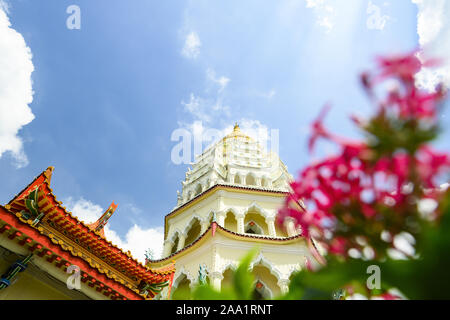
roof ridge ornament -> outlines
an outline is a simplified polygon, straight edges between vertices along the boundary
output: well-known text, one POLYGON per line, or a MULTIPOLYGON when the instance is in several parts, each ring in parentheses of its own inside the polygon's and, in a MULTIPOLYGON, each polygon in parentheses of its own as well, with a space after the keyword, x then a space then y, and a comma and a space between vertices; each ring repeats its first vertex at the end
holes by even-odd
POLYGON ((96 232, 99 232, 101 236, 105 237, 104 232, 104 227, 107 223, 109 219, 115 211, 117 209, 118 205, 114 203, 114 200, 109 207, 97 221, 93 223, 88 225, 88 227, 92 230, 96 232))

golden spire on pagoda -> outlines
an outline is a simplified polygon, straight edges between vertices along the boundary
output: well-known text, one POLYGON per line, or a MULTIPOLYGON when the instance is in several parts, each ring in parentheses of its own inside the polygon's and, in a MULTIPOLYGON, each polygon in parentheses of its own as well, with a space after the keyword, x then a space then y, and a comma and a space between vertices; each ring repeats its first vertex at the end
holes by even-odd
POLYGON ((233 132, 240 132, 240 128, 237 122, 236 122, 234 126, 233 132))

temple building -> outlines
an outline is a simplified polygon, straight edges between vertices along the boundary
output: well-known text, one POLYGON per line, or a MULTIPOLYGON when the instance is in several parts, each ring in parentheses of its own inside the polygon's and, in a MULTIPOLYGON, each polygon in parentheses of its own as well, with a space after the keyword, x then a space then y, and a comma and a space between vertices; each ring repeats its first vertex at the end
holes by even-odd
POLYGON ((103 228, 118 206, 114 202, 94 224, 86 224, 75 217, 57 200, 50 186, 53 168, 50 167, 37 177, 5 206, 0 206, 0 300, 27 300, 36 299, 43 300, 90 299, 103 300, 107 299, 118 300, 141 300, 152 299, 164 289, 169 295, 174 277, 175 265, 169 262, 160 267, 151 268, 140 263, 131 256, 130 252, 125 252, 110 242, 105 238, 103 228))
MULTIPOLYGON (((175 297, 177 290, 192 288, 199 282, 199 274, 206 272, 208 281, 218 290, 224 285, 232 282, 232 270, 236 269, 241 258, 256 245, 259 249, 259 254, 251 264, 251 268, 256 280, 254 286, 255 297, 266 298, 273 298, 287 292, 291 274, 308 266, 320 265, 320 256, 312 242, 301 235, 301 230, 295 228, 292 220, 285 221, 284 225, 278 225, 275 220, 278 209, 283 205, 285 197, 289 192, 292 179, 286 167, 276 154, 266 152, 259 143, 243 133, 237 124, 232 132, 208 148, 199 156, 189 169, 182 184, 182 191, 178 193, 176 206, 165 218, 165 239, 162 259, 147 261, 147 266, 157 269, 166 268, 175 261, 175 274, 171 297, 175 297)), ((164 299, 168 297, 166 287, 158 297, 164 299)))
MULTIPOLYGON (((23 300, 30 299, 98 299, 131 300, 168 299, 177 298, 177 292, 191 289, 204 278, 218 290, 232 281, 232 271, 236 269, 242 257, 255 246, 259 248, 259 253, 250 266, 255 277, 254 298, 273 298, 287 292, 291 276, 295 271, 320 265, 322 258, 311 240, 302 236, 301 230, 295 228, 294 220, 286 220, 283 225, 276 224, 276 215, 290 189, 292 178, 284 164, 274 152, 268 153, 258 142, 243 133, 236 124, 232 132, 205 150, 189 168, 177 198, 176 206, 165 217, 163 257, 158 260, 146 259, 145 265, 140 263, 132 257, 130 252, 125 252, 107 240, 103 229, 118 207, 114 201, 95 223, 87 224, 75 217, 57 200, 50 186, 53 168, 45 170, 7 204, 0 207, 0 300, 13 299, 23 300)), ((305 209, 300 201, 298 207, 305 209)))

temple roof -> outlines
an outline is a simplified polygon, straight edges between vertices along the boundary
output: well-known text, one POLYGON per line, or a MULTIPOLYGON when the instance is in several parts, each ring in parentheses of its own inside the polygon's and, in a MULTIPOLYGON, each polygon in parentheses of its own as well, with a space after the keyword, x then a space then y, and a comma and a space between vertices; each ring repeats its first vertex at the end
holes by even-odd
MULTIPOLYGON (((28 228, 34 229, 51 240, 53 244, 60 247, 65 251, 70 252, 72 256, 79 257, 88 263, 91 268, 101 272, 114 281, 145 298, 148 296, 139 291, 139 286, 143 284, 158 284, 168 281, 172 281, 175 270, 174 262, 163 268, 152 269, 145 266, 132 257, 130 252, 125 252, 105 238, 102 227, 100 228, 102 222, 106 223, 108 216, 117 206, 113 203, 101 218, 93 224, 86 224, 73 215, 57 200, 50 185, 53 167, 49 167, 37 177, 24 189, 2 208, 13 217, 21 222, 28 228), (35 210, 40 214, 40 219, 30 216, 30 211, 35 210), (32 207, 33 201, 30 197, 34 197, 35 201, 32 207)), ((149 291, 148 295, 152 297, 157 293, 149 291)))
POLYGON ((115 211, 117 209, 118 205, 113 202, 112 203, 107 210, 103 213, 101 217, 97 219, 98 220, 91 224, 88 224, 88 227, 92 230, 99 232, 102 237, 105 237, 104 230, 104 228, 107 223, 109 219, 115 211))

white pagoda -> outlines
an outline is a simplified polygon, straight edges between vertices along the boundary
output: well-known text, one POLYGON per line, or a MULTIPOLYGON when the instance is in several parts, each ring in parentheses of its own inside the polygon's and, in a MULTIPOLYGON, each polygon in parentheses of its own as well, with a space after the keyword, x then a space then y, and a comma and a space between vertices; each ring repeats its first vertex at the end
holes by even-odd
MULTIPOLYGON (((162 267, 175 260, 176 271, 171 296, 181 287, 193 287, 199 282, 199 268, 206 269, 208 281, 218 290, 225 284, 230 283, 232 272, 238 265, 241 258, 255 246, 259 247, 259 254, 250 266, 255 276, 255 297, 272 298, 287 292, 292 272, 306 267, 308 261, 313 265, 317 265, 317 254, 311 242, 303 237, 300 230, 295 228, 293 221, 287 220, 282 226, 277 224, 275 220, 278 209, 283 205, 284 199, 290 188, 289 184, 292 179, 285 166, 276 154, 266 152, 259 143, 243 133, 237 124, 232 132, 208 148, 198 157, 186 174, 186 179, 182 183, 182 192, 178 194, 176 207, 165 217, 165 238, 163 256, 160 260, 149 261, 149 267, 162 267)), ((162 292, 161 297, 166 297, 168 293, 162 292)))

